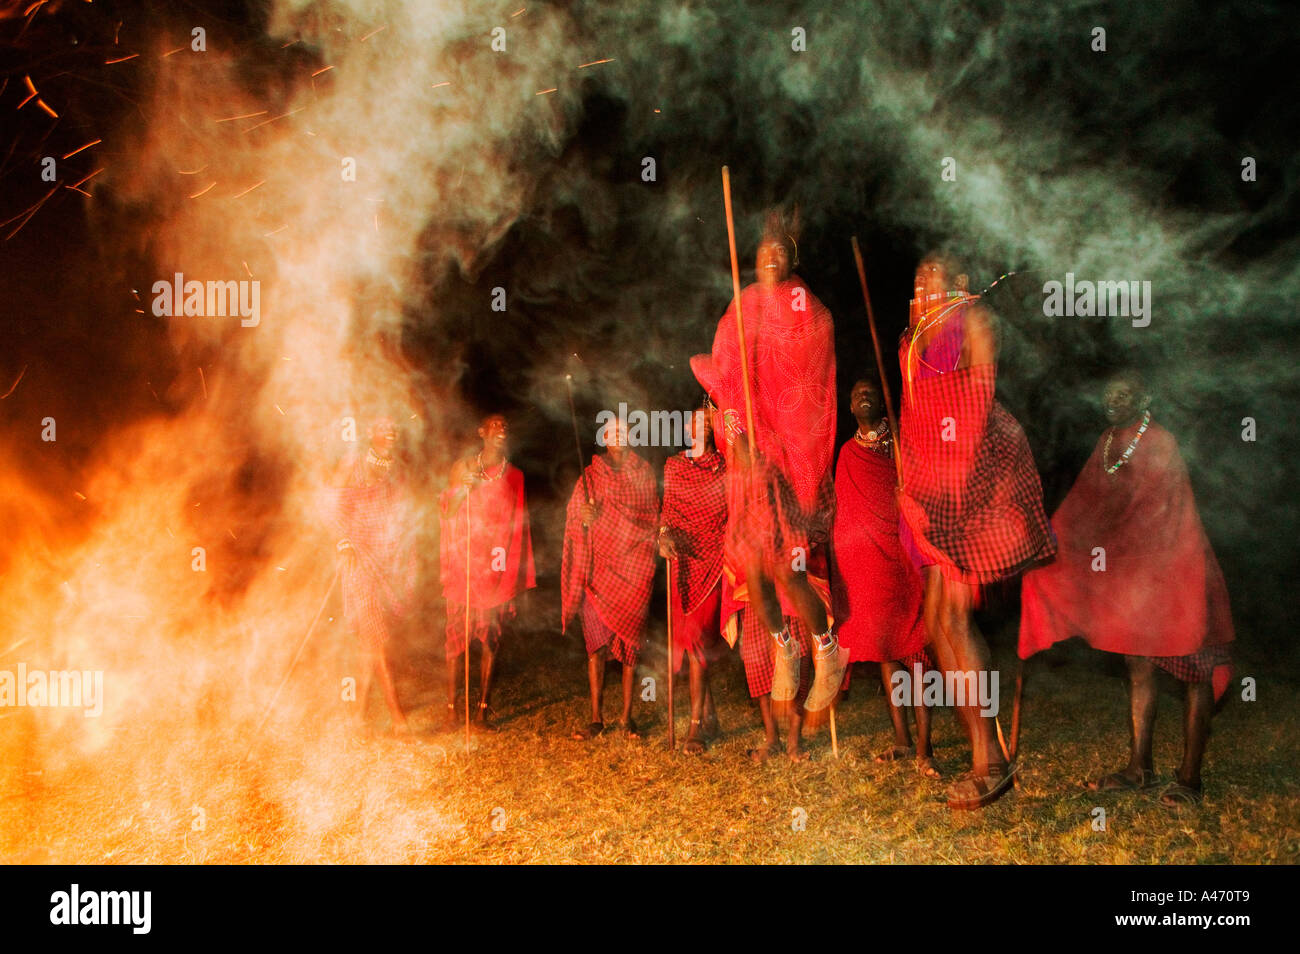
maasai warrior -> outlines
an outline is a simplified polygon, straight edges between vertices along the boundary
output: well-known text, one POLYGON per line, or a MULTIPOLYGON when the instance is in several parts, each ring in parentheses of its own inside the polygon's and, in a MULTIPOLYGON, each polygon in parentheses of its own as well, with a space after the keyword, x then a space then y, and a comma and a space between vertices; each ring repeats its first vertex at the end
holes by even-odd
MULTIPOLYGON (((899 500, 910 536, 922 557, 924 585, 923 605, 930 645, 944 671, 964 675, 969 684, 991 669, 991 651, 971 618, 981 585, 1011 578, 1053 555, 1055 547, 1042 502, 1041 485, 1025 435, 1016 420, 995 400, 996 350, 990 314, 965 288, 965 279, 947 256, 932 254, 919 263, 910 324, 899 349, 904 391, 900 425, 904 481, 899 500)), ((988 805, 1010 788, 1014 771, 1000 748, 994 715, 977 699, 964 698, 957 710, 972 746, 972 771, 947 791, 950 809, 974 809, 988 805)))
POLYGON ((591 722, 574 735, 587 740, 604 731, 602 708, 606 661, 611 654, 623 665, 623 702, 621 722, 628 735, 639 735, 631 714, 635 674, 655 573, 655 544, 659 502, 655 478, 649 464, 627 447, 626 427, 612 419, 602 432, 606 454, 594 457, 577 481, 567 507, 562 566, 562 610, 564 631, 580 615, 588 661, 588 672, 591 697, 591 722))
POLYGON ((913 749, 904 706, 916 698, 923 674, 934 666, 926 650, 927 635, 922 614, 922 581, 913 558, 900 541, 900 517, 895 494, 897 479, 893 456, 893 439, 880 387, 869 379, 856 381, 850 395, 850 410, 859 424, 854 436, 840 448, 835 474, 836 505, 831 555, 832 609, 842 647, 850 652, 851 661, 879 661, 895 737, 893 746, 877 757, 877 761, 891 761, 915 755, 920 773, 938 779, 939 773, 930 742, 930 710, 925 704, 914 705, 918 745, 913 749))
POLYGON ((704 738, 717 735, 717 718, 708 679, 707 652, 719 639, 723 605, 730 602, 730 585, 723 572, 724 542, 727 520, 724 460, 713 442, 710 421, 711 406, 697 410, 690 419, 690 448, 666 460, 664 472, 664 500, 660 518, 659 553, 668 560, 673 585, 670 602, 674 658, 669 660, 670 674, 678 669, 683 656, 689 658, 691 727, 683 748, 689 754, 704 752, 704 738))
POLYGON ((1140 375, 1128 369, 1110 378, 1102 398, 1106 419, 1110 424, 1052 521, 1061 547, 1057 561, 1024 577, 1019 653, 1023 659, 1063 639, 1079 634, 1094 648, 1126 656, 1130 680, 1130 758, 1126 767, 1088 783, 1090 789, 1104 791, 1145 789, 1154 785, 1152 742, 1157 703, 1156 668, 1163 669, 1185 684, 1183 760, 1161 800, 1169 808, 1201 800, 1201 770, 1215 697, 1224 693, 1231 675, 1228 647, 1234 636, 1225 582, 1200 520, 1188 476, 1174 436, 1150 419, 1150 396, 1140 375))
POLYGON ((366 659, 359 691, 360 716, 363 720, 372 678, 377 673, 396 733, 408 732, 385 654, 385 647, 395 622, 405 616, 413 598, 416 562, 413 537, 414 527, 405 483, 395 471, 393 450, 398 434, 393 420, 380 417, 369 428, 370 445, 364 455, 353 455, 343 460, 334 478, 336 490, 334 524, 340 538, 336 546, 341 558, 345 621, 359 637, 366 659))
POLYGON ((765 746, 751 751, 752 758, 765 759, 778 740, 773 705, 788 712, 787 754, 798 761, 807 757, 799 748, 802 657, 812 652, 816 676, 803 707, 810 713, 824 714, 837 697, 847 662, 828 620, 829 588, 825 554, 834 502, 831 467, 835 444, 835 370, 834 331, 831 315, 800 278, 789 272, 797 251, 794 234, 772 215, 756 255, 757 280, 740 293, 747 354, 740 352, 734 300, 718 323, 711 354, 692 357, 692 370, 721 413, 728 477, 727 560, 737 578, 736 599, 749 602, 745 631, 766 634, 767 646, 741 646, 751 676, 750 692, 758 695, 765 728, 765 746), (748 373, 757 460, 749 460, 743 361, 748 373))
POLYGON ((508 424, 502 415, 492 415, 484 419, 477 431, 483 446, 477 453, 457 461, 452 467, 450 481, 440 500, 440 550, 441 582, 447 606, 446 644, 447 674, 447 721, 449 728, 458 722, 456 702, 460 654, 466 651, 466 541, 467 519, 465 501, 468 495, 470 640, 481 643, 480 692, 476 721, 483 727, 490 727, 488 716, 494 663, 502 635, 503 624, 515 617, 517 595, 535 586, 533 554, 523 474, 506 459, 508 424))

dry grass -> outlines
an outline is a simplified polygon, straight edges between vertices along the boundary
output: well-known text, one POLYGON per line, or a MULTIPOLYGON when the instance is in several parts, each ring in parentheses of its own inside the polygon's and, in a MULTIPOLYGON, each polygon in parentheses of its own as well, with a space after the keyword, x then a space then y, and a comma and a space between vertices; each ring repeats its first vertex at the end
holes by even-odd
MULTIPOLYGON (((1231 702, 1215 721, 1203 807, 1170 815, 1149 794, 1099 796, 1081 791, 1077 781, 1120 764, 1125 747, 1123 682, 1084 662, 1034 673, 1028 696, 1022 789, 981 814, 951 814, 942 803, 943 784, 921 780, 908 764, 877 765, 870 756, 890 742, 885 704, 864 668, 840 713, 841 759, 832 760, 826 733, 808 740, 814 761, 796 766, 783 759, 752 766, 743 753, 759 739, 758 721, 734 656, 714 679, 726 736, 699 758, 665 750, 663 700, 638 706, 648 738, 638 741, 610 735, 586 744, 568 737, 584 717, 582 660, 572 644, 538 635, 540 650, 527 673, 512 665, 503 674, 498 735, 477 735, 467 756, 462 736, 431 731, 443 701, 428 674, 404 686, 422 732, 414 743, 350 733, 341 718, 325 717, 310 726, 275 726, 246 765, 238 764, 248 744, 248 726, 205 730, 161 723, 122 730, 110 746, 87 757, 9 745, 0 768, 0 858, 20 863, 568 863, 1267 863, 1300 861, 1300 792, 1297 787, 1300 692, 1285 682, 1263 680, 1258 703, 1231 702), (1093 807, 1107 810, 1107 831, 1091 830, 1093 807), (806 811, 806 831, 791 829, 794 809, 806 811)), ((1167 778, 1179 754, 1178 698, 1162 696, 1156 769, 1167 778)), ((954 719, 945 712, 936 719, 937 754, 946 771, 961 771, 966 753, 954 719)), ((679 701, 679 730, 685 731, 684 703, 679 701)), ((25 716, 11 713, 0 730, 25 716)))

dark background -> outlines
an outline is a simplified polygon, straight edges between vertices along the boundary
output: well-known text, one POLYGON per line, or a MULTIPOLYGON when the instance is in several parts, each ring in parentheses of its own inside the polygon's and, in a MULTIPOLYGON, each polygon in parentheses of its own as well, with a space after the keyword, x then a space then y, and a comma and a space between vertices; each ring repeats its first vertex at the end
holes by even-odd
MULTIPOLYGON (((415 459, 440 462, 470 444, 475 413, 506 411, 515 430, 511 457, 528 475, 543 586, 558 578, 561 508, 577 473, 562 375, 574 372, 585 439, 600 408, 690 408, 699 396, 686 362, 707 347, 731 293, 718 168, 731 165, 743 269, 750 269, 763 208, 798 203, 803 221, 798 271, 835 315, 840 392, 874 363, 848 237, 860 236, 887 361, 903 324, 918 254, 941 243, 965 256, 976 290, 1015 269, 988 297, 1000 320, 999 397, 1025 427, 1042 475, 1049 513, 1061 500, 1103 428, 1096 400, 1106 371, 1131 360, 1149 370, 1157 391, 1154 414, 1182 443, 1207 528, 1228 580, 1242 653, 1295 663, 1293 583, 1299 531, 1291 472, 1296 384, 1294 345, 1300 112, 1289 77, 1299 23, 1290 3, 1040 4, 1035 3, 611 5, 558 3, 574 24, 576 46, 617 62, 582 74, 556 144, 542 159, 524 211, 473 269, 430 269, 407 290, 401 348, 424 377, 444 380, 469 408, 457 437, 441 446, 407 448, 415 459), (1118 259, 1111 277, 1154 281, 1154 325, 1141 334, 1123 321, 1043 318, 1041 285, 1074 267, 1031 227, 1053 225, 1058 210, 1033 206, 1044 182, 1079 182, 1073 213, 1097 200, 1097 170, 1115 170, 1114 189, 1135 188, 1186 240, 1170 253, 1183 267, 1174 275, 1118 259), (966 170, 980 162, 961 135, 918 157, 919 130, 956 114, 984 138, 991 123, 1018 161, 1005 175, 1023 176, 1025 232, 973 223, 940 198, 938 158, 952 153, 966 170), (927 76, 931 98, 918 108, 879 83, 865 49, 890 66, 927 76), (510 310, 491 314, 486 305, 493 287, 509 289, 510 310), (1093 24, 1108 29, 1108 53, 1087 50, 1093 24), (809 52, 790 52, 790 27, 807 27, 809 52), (1243 155, 1258 160, 1258 182, 1240 181, 1243 155), (1257 443, 1239 439, 1244 416, 1258 421, 1257 443), (643 157, 656 157, 657 181, 640 180, 643 157)), ((36 175, 40 155, 67 152, 112 127, 140 122, 138 87, 149 74, 102 67, 115 35, 143 42, 152 32, 200 24, 238 50, 251 87, 277 99, 315 59, 309 44, 287 49, 267 33, 263 3, 58 3, 24 19, 25 4, 0 4, 0 222, 0 356, 0 389, 25 376, 0 408, 6 465, 18 479, 63 502, 82 469, 123 424, 149 415, 181 413, 194 391, 173 386, 180 372, 162 320, 139 316, 129 289, 153 274, 153 264, 127 241, 154 210, 61 189, 15 232, 24 212, 49 189, 36 175), (23 101, 25 74, 61 109, 58 123, 23 101), (53 446, 37 440, 44 415, 77 420, 53 446)), ((991 629, 1014 625, 1015 592, 994 596, 991 629)), ((1127 233, 1142 223, 1094 219, 1092 234, 1127 233)), ((422 254, 437 261, 440 230, 431 226, 422 254)), ((483 35, 507 12, 485 4, 483 35)), ((24 513, 5 502, 0 517, 21 523, 24 513)), ((643 451, 658 468, 669 448, 643 451)), ((68 503, 69 524, 89 518, 68 503)), ((22 554, 9 545, 0 569, 22 554)), ((102 150, 85 165, 118 158, 102 150)), ((840 439, 853 430, 844 412, 840 439)))

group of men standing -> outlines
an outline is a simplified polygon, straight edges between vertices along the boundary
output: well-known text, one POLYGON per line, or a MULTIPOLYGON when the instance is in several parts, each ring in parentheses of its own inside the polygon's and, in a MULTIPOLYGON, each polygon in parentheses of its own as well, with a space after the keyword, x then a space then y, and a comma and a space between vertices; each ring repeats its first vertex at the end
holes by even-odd
MULTIPOLYGON (((1127 658, 1131 684, 1131 753, 1126 767, 1088 783, 1099 790, 1146 789, 1155 783, 1151 752, 1158 668, 1186 684, 1183 761, 1161 800, 1171 806, 1200 801, 1202 762, 1214 700, 1227 685, 1232 625, 1221 573, 1200 522, 1176 441, 1150 419, 1150 396, 1140 375, 1124 370, 1110 379, 1102 400, 1110 426, 1052 522, 1046 517, 1039 478, 1024 432, 995 398, 996 349, 991 316, 948 255, 931 253, 918 266, 908 328, 900 340, 901 412, 895 434, 882 382, 870 375, 854 382, 848 400, 858 429, 836 454, 836 367, 832 316, 796 274, 796 236, 773 215, 756 252, 756 278, 720 318, 711 351, 690 361, 704 396, 690 423, 690 449, 667 460, 661 503, 655 475, 615 420, 602 431, 603 449, 577 479, 567 506, 561 577, 563 629, 580 626, 587 654, 591 718, 574 735, 587 740, 605 731, 603 689, 609 655, 622 665, 620 729, 633 736, 635 675, 659 556, 667 560, 674 671, 690 667, 690 726, 685 751, 700 752, 719 731, 707 671, 723 640, 739 648, 750 693, 757 701, 766 734, 748 756, 759 761, 776 754, 784 727, 786 756, 803 761, 802 730, 831 716, 854 662, 877 662, 891 703, 894 742, 878 760, 914 759, 921 774, 938 779, 927 706, 914 706, 915 744, 897 685, 901 674, 991 672, 992 656, 972 617, 984 587, 1024 575, 1020 652, 1022 659, 1074 635, 1127 658)), ((494 655, 518 594, 535 583, 523 475, 505 459, 506 420, 493 415, 479 429, 483 450, 456 463, 440 501, 442 585, 447 604, 448 722, 456 722, 456 662, 474 640, 482 645, 478 719, 487 724, 494 655)), ((385 424, 363 463, 353 463, 338 487, 347 616, 368 647, 398 725, 401 716, 383 658, 383 606, 400 613, 408 600, 400 548, 371 525, 390 497, 385 424)), ((1016 772, 994 715, 975 697, 955 705, 971 748, 971 768, 947 790, 951 809, 981 809, 1008 791, 1016 772)))

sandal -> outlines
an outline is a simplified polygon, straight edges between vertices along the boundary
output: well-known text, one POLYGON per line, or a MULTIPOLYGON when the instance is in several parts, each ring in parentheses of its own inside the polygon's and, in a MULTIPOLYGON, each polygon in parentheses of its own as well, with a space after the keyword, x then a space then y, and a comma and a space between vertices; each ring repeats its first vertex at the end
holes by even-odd
POLYGON ((771 757, 772 751, 772 746, 766 743, 764 745, 747 750, 746 757, 751 761, 755 763, 761 763, 765 762, 771 757))
POLYGON ((1160 796, 1160 803, 1165 807, 1171 809, 1178 809, 1184 807, 1193 807, 1199 805, 1202 800, 1202 791, 1198 788, 1193 788, 1175 780, 1160 796))
POLYGON ((635 722, 630 717, 622 725, 622 729, 629 738, 641 738, 641 735, 635 722))
POLYGON ((911 757, 915 755, 915 748, 910 746, 895 745, 888 749, 882 752, 875 757, 874 761, 878 763, 884 763, 896 761, 911 757))
POLYGON ((491 719, 490 714, 491 710, 486 702, 479 702, 478 707, 477 714, 473 724, 475 729, 479 731, 490 732, 497 732, 497 727, 491 719))
POLYGON ((602 722, 592 722, 584 727, 574 731, 573 735, 573 739, 585 741, 593 739, 603 733, 605 727, 602 722))
POLYGON ((937 780, 942 778, 942 774, 937 761, 933 756, 918 756, 916 761, 918 774, 928 779, 937 780))
POLYGON ((951 811, 971 811, 986 807, 991 804, 1011 789, 1017 769, 1014 764, 1001 767, 990 767, 988 776, 976 776, 972 773, 965 774, 948 790, 947 805, 951 811))
POLYGON ((1154 771, 1143 770, 1139 779, 1135 780, 1122 771, 1115 772, 1084 783, 1084 787, 1089 791, 1100 792, 1135 791, 1150 789, 1157 783, 1154 771))

